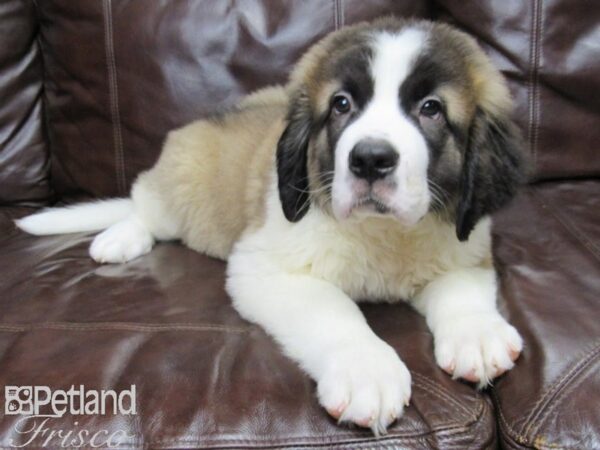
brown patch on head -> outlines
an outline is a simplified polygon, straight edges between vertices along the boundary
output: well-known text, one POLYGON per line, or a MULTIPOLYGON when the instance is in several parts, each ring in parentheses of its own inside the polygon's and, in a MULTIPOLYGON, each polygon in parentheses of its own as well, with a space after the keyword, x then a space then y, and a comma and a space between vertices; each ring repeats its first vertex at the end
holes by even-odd
POLYGON ((471 97, 473 102, 480 108, 494 114, 509 114, 512 107, 512 99, 504 78, 498 69, 494 67, 490 60, 477 43, 475 39, 463 32, 444 24, 435 24, 432 28, 432 40, 439 51, 453 54, 458 58, 456 62, 457 69, 465 75, 468 86, 469 93, 462 92, 465 97, 471 97))
POLYGON ((435 94, 438 95, 446 106, 446 115, 451 122, 463 126, 467 126, 473 116, 475 109, 475 102, 472 95, 463 86, 459 86, 452 84, 446 84, 436 89, 435 94))
POLYGON ((363 23, 332 33, 311 48, 298 63, 286 88, 290 98, 286 129, 279 142, 277 156, 280 196, 286 217, 293 221, 299 220, 306 212, 311 201, 327 211, 331 193, 328 187, 333 173, 337 140, 345 128, 363 109, 373 95, 371 65, 374 37, 381 32, 398 33, 409 27, 423 31, 427 37, 425 47, 414 62, 412 70, 399 88, 399 105, 421 130, 429 151, 428 175, 431 182, 443 190, 443 208, 450 216, 461 215, 457 222, 457 235, 464 240, 478 218, 496 209, 512 196, 515 184, 520 180, 521 163, 518 147, 518 134, 510 122, 511 99, 503 77, 471 37, 447 25, 423 21, 404 21, 388 18, 368 24, 363 23), (353 109, 336 122, 333 112, 337 97, 348 93, 353 109), (441 105, 442 116, 421 113, 429 98, 441 105), (489 148, 489 152, 472 150, 476 147, 489 148), (485 172, 495 170, 496 175, 488 176, 485 172), (483 187, 475 193, 475 185, 483 187), (469 189, 465 191, 465 183, 470 183, 469 189))
POLYGON ((516 188, 523 178, 524 166, 518 131, 509 119, 512 101, 504 79, 472 37, 445 24, 421 23, 428 35, 424 50, 417 59, 411 73, 402 84, 400 97, 404 111, 413 117, 415 124, 419 126, 427 142, 430 153, 428 171, 434 210, 437 203, 445 217, 455 220, 457 235, 460 240, 467 239, 470 232, 480 218, 497 210, 513 196, 516 188), (435 103, 440 101, 442 114, 431 118, 421 108, 432 99, 435 103))
POLYGON ((512 100, 504 78, 472 37, 447 25, 434 24, 430 40, 432 57, 442 61, 449 76, 447 83, 440 85, 440 96, 445 95, 447 103, 447 118, 451 125, 454 145, 461 153, 460 175, 456 177, 456 190, 451 196, 454 200, 451 204, 458 240, 466 240, 474 227, 481 218, 499 209, 513 197, 517 188, 525 179, 526 165, 519 132, 510 119, 512 100), (459 82, 460 76, 465 81, 459 82))
POLYGON ((332 85, 339 82, 333 69, 337 63, 350 48, 361 48, 368 49, 369 38, 368 33, 374 26, 365 22, 352 26, 346 27, 328 35, 308 50, 296 65, 290 77, 288 88, 291 92, 304 91, 313 105, 323 106, 321 94, 327 85, 332 85))
POLYGON ((279 142, 278 151, 278 176, 280 197, 286 217, 290 220, 298 220, 306 213, 307 207, 299 209, 298 205, 307 205, 312 201, 327 211, 330 198, 329 184, 331 185, 334 165, 334 139, 331 129, 327 127, 331 111, 333 96, 342 91, 351 91, 356 98, 363 98, 365 103, 370 96, 369 89, 372 85, 370 70, 371 46, 369 32, 373 30, 373 25, 364 23, 342 29, 327 36, 311 48, 297 64, 291 76, 287 89, 290 99, 288 115, 288 126, 279 142), (298 168, 298 164, 303 164, 305 169, 298 168))

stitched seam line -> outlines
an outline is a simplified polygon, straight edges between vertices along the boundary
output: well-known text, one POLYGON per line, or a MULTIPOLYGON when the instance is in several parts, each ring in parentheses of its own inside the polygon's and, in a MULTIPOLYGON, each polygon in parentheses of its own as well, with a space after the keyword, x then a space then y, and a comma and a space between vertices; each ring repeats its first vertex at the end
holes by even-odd
POLYGON ((531 155, 534 166, 537 166, 537 147, 538 125, 537 121, 539 117, 539 106, 537 102, 539 101, 538 85, 539 49, 540 27, 541 18, 540 9, 540 0, 534 0, 532 3, 532 13, 530 39, 529 78, 528 82, 529 86, 529 116, 528 137, 531 155))
MULTIPOLYGON (((372 436, 362 438, 353 433, 342 433, 338 434, 314 436, 295 436, 278 438, 269 442, 272 438, 268 437, 262 440, 258 437, 252 440, 240 438, 218 438, 220 439, 209 438, 204 440, 184 438, 174 438, 156 439, 145 444, 144 447, 162 445, 184 444, 201 445, 238 444, 263 445, 275 446, 280 445, 297 445, 318 447, 336 445, 336 446, 352 444, 363 445, 372 445, 373 440, 372 436), (340 439, 346 439, 351 438, 344 442, 339 442, 340 439), (298 440, 304 440, 304 443, 297 443, 298 440), (323 440, 335 441, 333 442, 323 442, 323 440)), ((378 443, 385 445, 389 445, 390 441, 419 442, 425 441, 427 437, 442 433, 444 433, 443 437, 446 437, 463 433, 469 430, 470 425, 465 426, 449 427, 442 427, 422 432, 418 432, 404 436, 400 435, 390 435, 378 438, 378 443)), ((145 441, 141 438, 139 441, 120 443, 119 446, 128 448, 138 446, 145 441)), ((42 448, 40 447, 26 447, 29 448, 42 448)))
MULTIPOLYGON (((439 395, 439 392, 437 392, 426 385, 415 381, 413 381, 413 385, 435 397, 444 400, 449 401, 443 396, 439 395)), ((455 421, 450 421, 448 422, 443 422, 437 426, 442 428, 449 427, 454 427, 465 426, 455 421)), ((467 416, 467 420, 473 420, 474 415, 467 416)), ((456 408, 452 408, 453 412, 461 413, 457 411, 456 408)), ((449 402, 452 407, 453 403, 449 402)))
POLYGON ((582 445, 574 445, 566 446, 563 444, 555 444, 549 443, 541 444, 535 441, 531 442, 525 437, 515 431, 508 422, 502 411, 499 398, 496 391, 492 389, 491 393, 495 406, 495 410, 499 418, 498 422, 502 433, 506 438, 516 445, 523 447, 539 449, 551 449, 578 450, 582 448, 582 445))
POLYGON ((472 419, 479 414, 479 411, 473 412, 458 400, 455 398, 447 391, 444 388, 433 381, 422 375, 417 373, 413 373, 413 378, 418 379, 423 383, 425 383, 431 387, 432 389, 436 391, 438 396, 445 399, 449 402, 453 404, 463 411, 468 417, 472 419))
MULTIPOLYGON (((257 439, 253 440, 241 439, 209 439, 205 440, 191 439, 169 439, 146 442, 142 440, 126 443, 120 443, 118 448, 166 448, 162 445, 171 446, 181 444, 188 446, 192 445, 196 448, 205 448, 206 444, 212 448, 224 448, 214 446, 226 444, 238 449, 240 444, 250 445, 254 447, 258 445, 262 448, 282 448, 282 444, 286 448, 300 448, 304 447, 319 448, 332 448, 332 446, 344 448, 349 444, 353 444, 370 449, 377 448, 388 448, 397 449, 393 441, 428 443, 427 438, 440 431, 445 433, 444 437, 456 435, 466 432, 468 428, 462 427, 455 429, 446 429, 427 432, 411 436, 390 436, 378 438, 375 445, 373 437, 363 438, 348 434, 344 435, 355 439, 342 442, 338 442, 340 435, 317 436, 317 439, 330 439, 338 441, 330 442, 311 441, 316 436, 307 436, 308 442, 298 443, 293 441, 304 440, 303 436, 278 439, 273 442, 265 442, 257 439)), ((13 449, 13 447, 0 447, 1 450, 13 449)), ((27 446, 26 448, 46 448, 37 446, 27 446)))
POLYGON ((495 411, 497 412, 499 419, 499 423, 504 432, 507 437, 516 443, 521 444, 527 445, 526 439, 516 432, 508 422, 504 415, 500 404, 500 400, 497 394, 496 389, 492 389, 491 394, 495 404, 495 411))
MULTIPOLYGON (((155 439, 148 445, 181 443, 182 444, 212 444, 229 443, 233 444, 242 443, 259 445, 263 445, 266 443, 271 446, 275 446, 279 444, 288 445, 324 446, 337 445, 345 445, 354 443, 358 445, 372 444, 373 436, 363 437, 357 436, 356 433, 338 433, 340 434, 324 435, 294 436, 277 438, 269 442, 272 438, 268 437, 261 439, 258 437, 252 440, 248 439, 238 438, 213 439, 209 438, 205 440, 182 438, 181 439, 175 438, 155 439), (339 442, 340 439, 347 439, 351 439, 344 442, 339 442), (297 440, 302 440, 306 442, 298 444, 297 440), (322 442, 326 440, 331 442, 322 442)), ((408 435, 393 435, 389 434, 384 437, 380 437, 377 441, 385 445, 388 441, 395 441, 399 440, 403 441, 414 442, 424 441, 427 437, 442 433, 446 436, 463 433, 469 429, 470 425, 462 426, 441 427, 434 429, 421 432, 409 432, 408 435)), ((136 445, 135 444, 122 444, 120 445, 136 445)))
MULTIPOLYGON (((373 448, 374 437, 360 437, 355 434, 345 433, 321 436, 298 436, 286 438, 279 438, 270 442, 259 439, 250 440, 237 438, 227 439, 209 439, 202 440, 185 438, 165 439, 156 439, 146 443, 143 439, 119 444, 121 448, 137 448, 141 446, 145 448, 165 448, 161 445, 178 445, 176 444, 209 446, 222 445, 237 445, 242 444, 255 446, 260 445, 263 449, 265 444, 272 448, 280 448, 281 446, 297 448, 298 446, 318 448, 336 446, 336 447, 354 444, 369 448, 373 448), (340 443, 340 438, 352 438, 340 443), (307 441, 299 444, 297 440, 307 441), (323 442, 324 439, 331 442, 323 442)), ((462 434, 469 430, 470 426, 440 428, 406 436, 396 435, 389 435, 377 439, 377 448, 392 446, 394 441, 426 443, 429 436, 442 433, 444 438, 462 434)), ((37 446, 28 446, 25 448, 44 448, 37 446)), ((10 447, 0 447, 3 450, 10 447)), ((398 448, 394 446, 389 448, 398 448)))
POLYGON ((239 333, 246 333, 251 329, 249 328, 224 326, 215 324, 199 324, 185 323, 163 324, 141 324, 122 322, 106 322, 84 323, 54 322, 46 322, 37 324, 0 324, 0 331, 9 332, 21 332, 34 331, 40 329, 60 330, 83 331, 128 331, 151 332, 174 331, 217 331, 239 333))
POLYGON ((37 27, 35 41, 40 62, 40 68, 41 91, 40 95, 41 111, 41 129, 43 138, 45 145, 45 165, 47 170, 46 175, 46 181, 48 182, 49 194, 45 199, 43 203, 48 204, 48 200, 52 200, 57 196, 52 181, 52 144, 50 137, 48 118, 48 110, 46 88, 47 81, 46 68, 47 63, 45 59, 41 41, 42 27, 41 14, 40 9, 38 4, 38 0, 33 0, 32 4, 34 8, 36 24, 37 27))
MULTIPOLYGON (((517 432, 509 423, 502 410, 501 403, 495 388, 490 391, 495 404, 495 410, 499 419, 499 423, 505 432, 504 434, 513 441, 521 445, 529 446, 533 445, 523 434, 523 429, 530 420, 531 417, 539 406, 541 402, 556 385, 559 382, 555 382, 542 396, 536 403, 521 429, 521 432, 517 432)), ((580 361, 585 360, 586 356, 584 353, 578 360, 580 361)), ((598 350, 594 345, 589 353, 592 353, 598 350)), ((572 368, 569 372, 573 370, 572 368)))
POLYGON ((596 259, 600 261, 600 249, 592 240, 588 238, 582 230, 569 219, 558 211, 553 204, 544 200, 543 196, 539 193, 538 189, 534 187, 532 191, 536 200, 540 203, 543 208, 547 208, 548 210, 561 225, 587 249, 596 259))
POLYGON ((585 368, 591 364, 600 353, 600 343, 596 342, 594 347, 591 351, 587 353, 556 382, 549 388, 536 404, 523 426, 523 430, 521 434, 526 437, 539 429, 541 421, 548 415, 546 410, 551 408, 552 402, 555 398, 559 397, 561 392, 568 387, 572 380, 576 378, 585 368), (534 427, 535 422, 539 425, 534 427))
POLYGON ((537 160, 539 136, 541 111, 540 102, 539 70, 541 54, 542 42, 544 29, 543 28, 543 0, 537 0, 538 9, 537 12, 536 24, 537 32, 535 51, 535 70, 534 93, 534 103, 535 107, 534 124, 532 143, 534 154, 534 158, 537 160))
POLYGON ((126 195, 125 166, 120 114, 116 64, 114 49, 112 13, 112 4, 111 0, 104 0, 103 3, 105 40, 105 48, 107 63, 112 129, 113 127, 113 142, 115 154, 115 172, 118 190, 121 195, 126 195))
POLYGON ((549 387, 536 403, 529 414, 524 423, 519 434, 523 436, 527 436, 538 416, 542 414, 546 405, 550 403, 551 399, 557 395, 571 379, 575 375, 593 359, 600 351, 600 342, 595 342, 590 350, 578 357, 577 362, 549 387))
POLYGON ((338 13, 339 5, 339 0, 332 0, 333 14, 333 19, 335 31, 339 29, 339 17, 338 13))
MULTIPOLYGON (((563 386, 546 406, 542 415, 538 421, 537 419, 538 426, 531 430, 532 439, 536 440, 535 436, 538 434, 540 428, 546 421, 550 415, 560 404, 562 399, 566 396, 568 392, 572 390, 583 381, 582 373, 589 369, 595 361, 600 353, 597 352, 594 356, 592 356, 588 362, 580 367, 577 372, 572 375, 569 380, 566 381, 563 386)), ((556 444, 549 443, 545 443, 544 446, 554 448, 556 444)))

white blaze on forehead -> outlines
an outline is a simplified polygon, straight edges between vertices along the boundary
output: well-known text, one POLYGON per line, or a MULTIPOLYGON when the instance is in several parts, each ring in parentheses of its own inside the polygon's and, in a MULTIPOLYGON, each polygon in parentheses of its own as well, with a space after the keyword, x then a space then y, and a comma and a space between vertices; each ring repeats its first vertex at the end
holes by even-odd
POLYGON ((355 179, 348 168, 349 154, 357 143, 368 138, 383 139, 390 143, 400 156, 398 166, 393 175, 394 192, 387 200, 388 205, 397 217, 404 219, 408 224, 417 220, 428 210, 429 196, 427 185, 427 169, 429 158, 426 142, 419 129, 401 108, 400 88, 405 79, 411 75, 416 59, 426 46, 427 33, 417 29, 408 29, 397 33, 382 32, 373 36, 373 57, 371 63, 371 75, 373 82, 373 97, 369 100, 360 116, 343 131, 336 147, 335 168, 333 187, 333 210, 337 217, 346 217, 356 199, 355 179))
POLYGON ((415 60, 424 47, 426 38, 425 31, 414 29, 408 29, 397 34, 383 33, 376 36, 374 46, 374 56, 371 68, 371 73, 374 84, 374 101, 377 99, 381 101, 387 99, 395 105, 399 97, 399 88, 413 68, 415 60))

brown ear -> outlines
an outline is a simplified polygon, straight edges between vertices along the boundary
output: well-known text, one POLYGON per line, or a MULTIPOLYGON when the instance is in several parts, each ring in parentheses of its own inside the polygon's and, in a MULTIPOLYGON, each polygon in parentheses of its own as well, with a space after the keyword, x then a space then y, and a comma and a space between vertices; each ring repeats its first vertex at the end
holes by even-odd
POLYGON ((478 109, 471 125, 467 145, 465 151, 460 183, 460 194, 456 217, 456 235, 461 242, 468 239, 470 233, 481 218, 496 211, 507 203, 515 194, 517 189, 526 179, 526 164, 520 134, 516 126, 507 118, 499 118, 478 109))
POLYGON ((279 197, 285 217, 292 222, 297 222, 307 213, 310 204, 307 160, 308 148, 312 127, 311 113, 308 98, 303 92, 299 92, 291 101, 287 119, 288 125, 279 140, 277 148, 277 166, 279 197))

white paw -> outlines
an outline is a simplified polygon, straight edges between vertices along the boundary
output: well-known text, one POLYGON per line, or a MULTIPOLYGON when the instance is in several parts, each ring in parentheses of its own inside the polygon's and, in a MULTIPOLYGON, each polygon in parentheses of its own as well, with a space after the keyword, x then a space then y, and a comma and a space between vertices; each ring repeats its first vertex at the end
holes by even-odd
POLYGON ((441 325, 434 331, 435 347, 435 356, 437 363, 442 369, 456 378, 461 378, 478 384, 481 389, 489 384, 496 377, 512 368, 522 349, 523 344, 522 339, 514 327, 507 323, 505 319, 497 313, 482 313, 451 319, 441 325))
POLYGON ((89 251, 92 258, 99 263, 123 263, 131 260, 149 252, 152 248, 154 240, 150 232, 136 218, 129 218, 113 225, 95 237, 90 247, 89 251))
POLYGON ((329 414, 341 422, 351 422, 360 426, 371 428, 375 435, 385 434, 387 427, 402 415, 404 407, 408 405, 411 393, 411 376, 405 365, 390 346, 381 341, 375 341, 369 345, 351 346, 336 351, 325 363, 324 371, 317 381, 319 401, 329 414))

